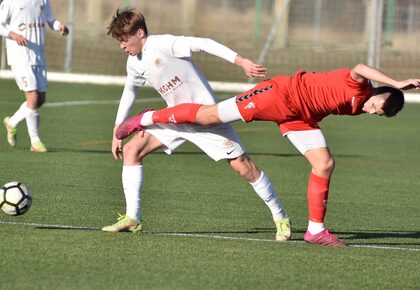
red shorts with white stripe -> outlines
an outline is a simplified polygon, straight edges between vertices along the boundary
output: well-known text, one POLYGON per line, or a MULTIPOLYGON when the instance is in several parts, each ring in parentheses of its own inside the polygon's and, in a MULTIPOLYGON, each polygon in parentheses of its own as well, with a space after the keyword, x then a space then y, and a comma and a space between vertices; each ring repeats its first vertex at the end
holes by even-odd
POLYGON ((295 110, 288 100, 288 94, 287 83, 290 78, 286 76, 284 78, 278 77, 276 81, 270 80, 263 81, 250 90, 241 94, 236 96, 236 104, 244 122, 259 121, 272 121, 277 123, 281 132, 283 135, 290 131, 316 130, 320 129, 317 123, 309 124, 300 119, 299 113, 295 110))

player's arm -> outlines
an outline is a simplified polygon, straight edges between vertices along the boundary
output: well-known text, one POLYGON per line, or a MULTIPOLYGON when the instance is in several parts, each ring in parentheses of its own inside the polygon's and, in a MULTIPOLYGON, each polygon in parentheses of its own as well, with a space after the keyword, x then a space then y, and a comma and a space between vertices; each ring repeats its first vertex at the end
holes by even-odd
POLYGON ((56 20, 52 13, 50 2, 48 0, 43 10, 45 14, 47 22, 50 28, 56 31, 59 31, 62 36, 64 36, 68 35, 69 31, 67 27, 63 24, 56 20))
POLYGON ((191 56, 191 52, 196 52, 203 51, 210 54, 218 57, 235 64, 239 66, 243 69, 245 74, 249 77, 266 77, 266 68, 261 65, 253 63, 251 60, 244 58, 234 51, 224 45, 213 40, 208 38, 192 37, 178 37, 175 41, 173 46, 174 54, 180 54, 183 56, 191 56))
POLYGON ((116 139, 115 133, 119 125, 127 118, 131 108, 134 103, 137 94, 139 89, 135 86, 128 82, 126 82, 120 101, 119 107, 117 113, 115 124, 113 131, 112 148, 112 154, 116 160, 122 159, 122 140, 116 139))
POLYGON ((420 79, 410 79, 399 81, 392 78, 381 71, 377 69, 364 64, 358 64, 351 70, 350 74, 353 79, 359 82, 362 82, 366 80, 371 80, 375 82, 381 83, 385 85, 392 86, 396 88, 404 90, 411 89, 415 88, 416 90, 420 90, 420 79))

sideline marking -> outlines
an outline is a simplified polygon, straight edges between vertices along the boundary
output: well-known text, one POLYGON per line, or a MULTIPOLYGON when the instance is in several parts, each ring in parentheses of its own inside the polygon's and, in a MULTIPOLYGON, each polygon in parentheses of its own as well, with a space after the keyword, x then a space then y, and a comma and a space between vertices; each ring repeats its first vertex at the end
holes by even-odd
MULTIPOLYGON (((178 233, 170 233, 148 232, 143 233, 148 235, 169 236, 192 237, 201 238, 205 238, 218 239, 231 240, 250 241, 263 242, 282 243, 274 240, 251 238, 247 238, 227 236, 213 235, 198 234, 178 233)), ((64 229, 87 230, 101 230, 97 227, 92 227, 74 226, 66 225, 44 224, 37 223, 19 222, 9 222, 0 220, 0 224, 19 225, 38 227, 54 229, 64 229)), ((420 248, 391 247, 382 246, 376 245, 350 245, 350 247, 355 248, 366 248, 377 249, 390 250, 413 251, 420 251, 420 248)), ((303 241, 293 240, 286 243, 304 243, 303 241)))

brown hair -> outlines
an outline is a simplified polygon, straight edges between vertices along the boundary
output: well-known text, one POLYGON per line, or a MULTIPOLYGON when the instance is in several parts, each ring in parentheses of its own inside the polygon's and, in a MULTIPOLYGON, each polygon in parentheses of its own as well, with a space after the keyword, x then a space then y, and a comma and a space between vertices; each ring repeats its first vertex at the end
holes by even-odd
POLYGON ((124 9, 118 9, 113 17, 111 22, 108 28, 107 35, 111 35, 114 38, 120 41, 126 40, 130 36, 136 34, 139 29, 143 30, 146 36, 148 35, 147 25, 143 14, 135 9, 126 8, 124 9))
POLYGON ((381 86, 383 87, 374 88, 373 91, 373 95, 377 95, 387 93, 389 94, 388 99, 387 97, 385 101, 382 108, 384 112, 386 117, 391 117, 396 115, 403 108, 404 104, 404 95, 402 91, 398 89, 392 87, 386 86, 381 86))

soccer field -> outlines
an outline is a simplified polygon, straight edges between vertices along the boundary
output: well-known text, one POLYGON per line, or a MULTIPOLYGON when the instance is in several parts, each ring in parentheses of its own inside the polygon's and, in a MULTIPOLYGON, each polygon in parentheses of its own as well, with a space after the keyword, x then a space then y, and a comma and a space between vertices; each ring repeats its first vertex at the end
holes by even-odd
MULTIPOLYGON (((336 248, 304 244, 302 239, 307 225, 306 187, 310 169, 308 164, 289 143, 280 136, 274 123, 256 122, 246 125, 239 122, 234 124, 250 156, 271 179, 293 223, 293 241, 282 243, 274 241, 275 227, 268 210, 249 185, 230 169, 226 162, 214 162, 191 144, 185 144, 171 156, 158 152, 145 158, 145 183, 143 189, 143 232, 137 235, 129 233, 112 234, 97 230, 116 221, 117 212, 126 213, 121 184, 121 162, 114 160, 110 150, 113 125, 122 88, 118 86, 104 86, 50 83, 47 104, 42 108, 41 135, 50 152, 43 154, 30 153, 25 124, 18 127, 18 146, 13 149, 8 146, 3 125, 0 131, 0 184, 15 180, 25 182, 32 190, 34 198, 31 209, 24 216, 12 217, 0 212, 0 289, 419 289, 420 278, 420 104, 407 104, 398 116, 390 119, 376 116, 344 117, 330 117, 320 123, 336 161, 336 169, 332 180, 326 226, 352 247, 336 248)), ((13 80, 0 80, 0 119, 16 110, 22 101, 13 80)), ((142 89, 137 109, 150 105, 158 108, 164 105, 151 89, 142 89)))

